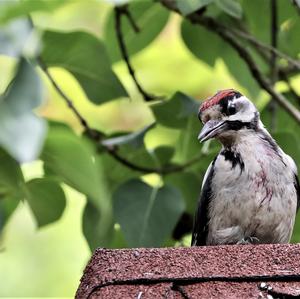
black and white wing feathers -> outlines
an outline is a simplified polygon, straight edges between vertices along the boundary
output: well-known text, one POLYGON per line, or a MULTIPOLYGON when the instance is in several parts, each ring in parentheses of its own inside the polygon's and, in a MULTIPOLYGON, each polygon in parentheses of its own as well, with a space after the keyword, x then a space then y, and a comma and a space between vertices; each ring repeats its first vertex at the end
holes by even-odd
POLYGON ((193 230, 192 235, 192 239, 191 246, 202 246, 206 245, 206 241, 208 232, 208 224, 209 220, 208 209, 211 199, 212 195, 212 180, 214 173, 214 165, 216 158, 215 158, 208 168, 205 175, 203 180, 200 198, 198 202, 198 206, 195 213, 193 230))

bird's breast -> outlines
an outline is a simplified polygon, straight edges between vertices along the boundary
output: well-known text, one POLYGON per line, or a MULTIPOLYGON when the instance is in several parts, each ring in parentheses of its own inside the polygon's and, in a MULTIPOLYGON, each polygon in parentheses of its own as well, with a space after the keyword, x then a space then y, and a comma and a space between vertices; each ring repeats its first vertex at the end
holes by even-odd
POLYGON ((290 219, 294 219, 296 208, 296 195, 293 186, 292 172, 290 173, 281 157, 272 151, 261 146, 252 150, 248 148, 238 151, 222 150, 218 156, 215 163, 214 176, 212 180, 212 198, 209 209, 210 217, 210 225, 212 230, 225 229, 231 227, 240 227, 244 232, 259 231, 273 230, 282 222, 286 222, 285 228, 289 225, 290 219))

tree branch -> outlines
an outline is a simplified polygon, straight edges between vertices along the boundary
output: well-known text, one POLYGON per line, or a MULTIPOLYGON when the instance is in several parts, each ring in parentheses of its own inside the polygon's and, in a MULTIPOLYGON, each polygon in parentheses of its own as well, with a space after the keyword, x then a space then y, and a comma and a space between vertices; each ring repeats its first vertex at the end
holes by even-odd
POLYGON ((197 162, 202 158, 204 154, 201 153, 201 154, 181 165, 176 165, 166 166, 163 168, 153 168, 142 166, 135 164, 130 161, 119 155, 116 149, 112 148, 107 148, 107 151, 118 161, 122 164, 133 170, 135 170, 144 173, 157 173, 163 175, 182 171, 191 166, 197 162))
POLYGON ((126 6, 121 6, 123 7, 116 6, 115 9, 115 26, 117 37, 117 38, 122 56, 127 66, 127 68, 137 88, 142 95, 145 101, 151 101, 156 99, 156 97, 147 93, 142 87, 138 81, 136 77, 135 72, 130 62, 130 61, 127 49, 125 43, 122 31, 121 19, 123 14, 127 16, 131 24, 136 32, 140 31, 139 30, 134 21, 126 6))
POLYGON ((278 50, 276 47, 268 45, 258 40, 252 35, 244 31, 242 31, 237 29, 229 28, 228 26, 227 30, 232 31, 235 35, 244 39, 250 42, 255 47, 269 52, 273 55, 283 59, 287 60, 288 63, 295 68, 295 69, 300 70, 300 61, 296 60, 292 58, 288 55, 278 50))
POLYGON ((142 166, 135 164, 118 154, 116 147, 106 146, 100 142, 102 137, 100 132, 90 127, 86 120, 75 107, 72 100, 67 96, 56 82, 48 70, 46 65, 41 57, 37 57, 37 61, 40 66, 48 78, 54 88, 57 92, 63 99, 67 105, 79 121, 87 134, 89 138, 98 144, 100 143, 109 154, 116 160, 125 166, 131 169, 144 173, 157 173, 162 175, 182 171, 191 166, 200 160, 205 154, 203 153, 193 158, 185 163, 181 165, 177 165, 167 166, 163 168, 151 168, 142 166))
POLYGON ((204 26, 211 31, 215 32, 222 38, 226 41, 237 51, 240 56, 246 63, 253 76, 262 88, 265 90, 300 124, 300 112, 281 94, 276 91, 273 87, 271 83, 262 73, 255 62, 250 53, 243 45, 239 43, 231 33, 222 25, 213 19, 208 17, 201 17, 201 20, 197 17, 195 21, 204 26))
MULTIPOLYGON (((194 13, 185 17, 193 23, 203 26, 218 35, 235 49, 239 55, 246 63, 250 71, 255 79, 263 89, 267 91, 295 120, 300 124, 300 111, 295 108, 284 96, 276 91, 273 87, 271 83, 263 74, 258 67, 251 55, 248 49, 246 48, 237 40, 235 35, 224 25, 220 23, 211 17, 207 17, 194 13)), ((174 2, 169 0, 160 0, 162 4, 171 10, 175 10, 174 7, 174 2)))
POLYGON ((99 141, 100 135, 98 132, 90 127, 85 119, 79 112, 74 105, 72 100, 65 94, 56 82, 48 70, 48 69, 42 58, 39 56, 36 58, 39 65, 42 69, 55 89, 59 95, 63 98, 67 105, 79 121, 86 132, 92 139, 99 141))

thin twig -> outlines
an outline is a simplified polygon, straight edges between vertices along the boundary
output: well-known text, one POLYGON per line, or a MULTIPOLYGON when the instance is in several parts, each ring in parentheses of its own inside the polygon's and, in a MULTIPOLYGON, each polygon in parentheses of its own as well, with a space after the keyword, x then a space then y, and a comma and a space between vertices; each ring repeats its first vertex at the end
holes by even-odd
MULTIPOLYGON (((152 173, 167 174, 182 171, 187 168, 191 166, 200 160, 204 154, 201 154, 193 158, 182 165, 178 165, 166 166, 163 168, 154 168, 146 167, 135 164, 123 157, 118 153, 116 148, 109 146, 105 146, 102 144, 103 148, 114 158, 122 164, 127 167, 134 170, 144 173, 152 173)), ((64 99, 68 106, 74 114, 78 119, 90 138, 98 144, 100 140, 101 136, 97 131, 90 127, 88 123, 85 119, 75 107, 72 100, 65 94, 56 82, 48 70, 48 69, 41 57, 38 57, 37 60, 38 63, 43 70, 50 81, 54 88, 60 95, 64 99)))
POLYGON ((88 123, 85 118, 81 115, 74 105, 72 100, 64 93, 60 87, 56 82, 48 70, 48 69, 42 58, 39 55, 36 60, 52 84, 55 89, 60 95, 64 100, 69 108, 71 109, 73 113, 77 118, 89 136, 98 141, 99 136, 100 135, 96 133, 96 130, 92 129, 88 124, 88 123))
MULTIPOLYGON (((254 46, 258 49, 267 51, 274 54, 275 55, 288 61, 290 65, 294 67, 295 69, 300 70, 300 61, 294 59, 288 55, 280 51, 275 47, 271 45, 266 44, 260 41, 255 37, 248 32, 238 29, 230 27, 226 27, 227 30, 230 31, 237 36, 243 39, 248 41, 254 46)), ((180 13, 176 6, 175 2, 171 0, 161 0, 161 3, 168 8, 179 13, 180 13)), ((196 15, 200 16, 198 13, 196 15)), ((186 17, 189 18, 189 16, 186 17)))
MULTIPOLYGON (((271 40, 271 44, 273 49, 276 49, 277 47, 278 23, 277 25, 277 0, 270 0, 271 22, 270 26, 271 40)), ((271 78, 271 82, 274 88, 277 80, 278 78, 278 70, 276 62, 276 58, 277 58, 276 52, 272 51, 271 54, 270 60, 271 78)), ((270 103, 270 107, 269 107, 271 115, 271 131, 274 132, 276 128, 277 108, 277 104, 276 100, 272 99, 270 103)))
MULTIPOLYGON (((290 82, 289 75, 294 73, 294 72, 298 70, 298 67, 293 64, 289 64, 288 67, 284 67, 277 65, 277 74, 280 80, 281 80, 285 81, 287 85, 292 96, 296 99, 298 104, 300 105, 300 97, 297 93, 295 89, 293 87, 290 82)), ((267 63, 270 61, 271 53, 268 51, 266 51, 268 46, 264 44, 260 44, 260 42, 254 37, 246 32, 242 31, 237 32, 234 28, 233 30, 234 33, 241 37, 240 33, 244 34, 246 40, 250 40, 251 38, 251 44, 264 61, 267 63)))
POLYGON ((116 149, 108 148, 107 147, 108 152, 118 161, 122 164, 132 169, 146 174, 147 173, 157 173, 163 175, 182 171, 190 167, 194 164, 201 160, 201 159, 203 157, 203 153, 193 158, 185 163, 180 165, 176 165, 166 166, 162 168, 155 168, 147 167, 135 164, 130 161, 119 155, 116 149))
MULTIPOLYGON (((252 57, 248 49, 237 40, 235 35, 225 26, 214 19, 210 17, 207 17, 193 13, 185 17, 193 23, 203 26, 214 33, 219 35, 222 39, 229 43, 237 52, 242 59, 246 62, 250 71, 255 79, 263 89, 267 91, 299 124, 300 122, 300 111, 293 105, 287 100, 285 96, 277 92, 273 87, 270 81, 263 74, 258 67, 256 63, 252 57)), ((172 10, 173 10, 173 3, 169 6, 169 0, 160 0, 163 5, 172 10)))
POLYGON ((300 111, 295 108, 284 96, 276 91, 273 87, 271 83, 263 74, 258 67, 247 48, 238 42, 234 35, 227 31, 225 27, 218 22, 213 19, 209 17, 193 18, 191 14, 191 20, 201 24, 211 31, 216 33, 222 38, 226 41, 237 51, 240 56, 246 63, 253 76, 262 88, 268 92, 292 117, 300 123, 300 111))
POLYGON ((288 61, 289 64, 293 66, 298 70, 300 70, 300 61, 296 60, 292 58, 288 55, 280 51, 276 48, 273 46, 268 45, 258 40, 252 35, 244 31, 228 27, 227 29, 230 30, 236 35, 248 41, 256 47, 267 51, 274 55, 275 55, 288 61))
POLYGON ((135 33, 139 33, 140 31, 140 29, 136 23, 130 11, 129 9, 128 11, 128 5, 124 5, 124 6, 118 8, 121 9, 124 15, 126 15, 126 16, 132 27, 135 32, 135 33))
MULTIPOLYGON (((125 44, 124 37, 122 31, 121 19, 123 14, 126 14, 128 18, 132 18, 130 14, 124 13, 125 9, 124 11, 124 7, 120 7, 116 6, 115 9, 115 26, 117 37, 117 38, 122 56, 127 66, 129 73, 134 81, 137 88, 142 95, 145 101, 151 101, 156 99, 156 97, 147 93, 141 86, 136 77, 135 72, 130 62, 128 52, 125 44)), ((134 24, 136 23, 132 23, 130 24, 134 24)))

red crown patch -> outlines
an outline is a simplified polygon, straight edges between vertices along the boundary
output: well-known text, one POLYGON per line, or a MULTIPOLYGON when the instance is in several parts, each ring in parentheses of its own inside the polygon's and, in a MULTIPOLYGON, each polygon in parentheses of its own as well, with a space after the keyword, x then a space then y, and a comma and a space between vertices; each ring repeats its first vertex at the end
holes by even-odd
POLYGON ((202 112, 211 107, 217 104, 225 97, 234 95, 237 92, 233 89, 225 89, 227 90, 222 90, 217 92, 214 96, 210 97, 203 102, 200 107, 199 111, 202 112))

